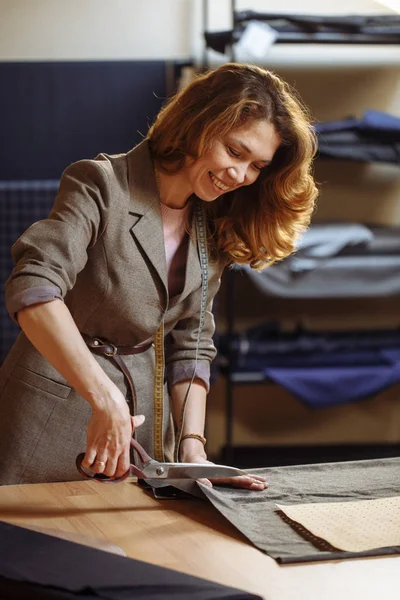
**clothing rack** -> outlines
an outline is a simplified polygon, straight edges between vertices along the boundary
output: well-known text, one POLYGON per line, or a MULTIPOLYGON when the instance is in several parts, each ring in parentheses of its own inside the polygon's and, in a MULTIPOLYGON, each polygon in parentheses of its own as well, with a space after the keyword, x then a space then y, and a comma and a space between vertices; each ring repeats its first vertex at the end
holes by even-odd
POLYGON ((355 44, 366 45, 371 44, 398 45, 400 41, 400 15, 331 15, 297 14, 269 12, 261 12, 253 10, 244 10, 238 11, 236 0, 231 0, 231 13, 232 29, 214 32, 207 31, 208 15, 208 0, 203 0, 203 26, 206 45, 204 63, 207 61, 206 54, 207 47, 222 53, 229 51, 232 60, 235 60, 234 44, 239 42, 249 22, 258 22, 268 24, 276 34, 275 44, 355 44))
MULTIPOLYGON (((246 466, 257 465, 248 457, 263 456, 265 460, 260 466, 271 464, 294 464, 297 459, 312 463, 313 450, 320 462, 334 460, 344 460, 398 455, 400 444, 371 444, 341 445, 337 447, 304 445, 286 448, 282 446, 249 448, 234 446, 233 427, 235 411, 235 391, 237 386, 274 384, 273 380, 260 371, 242 372, 236 368, 237 348, 237 300, 236 296, 238 279, 247 269, 238 265, 224 274, 225 300, 219 305, 225 314, 226 328, 224 334, 218 333, 217 344, 219 350, 218 367, 224 378, 225 386, 225 440, 221 459, 228 464, 246 466), (222 355, 221 343, 224 347, 222 355)), ((373 44, 392 46, 400 45, 400 15, 350 16, 287 15, 275 13, 261 13, 249 10, 238 12, 236 0, 230 2, 231 29, 225 31, 207 32, 210 6, 208 0, 203 0, 203 26, 205 41, 203 67, 208 68, 208 50, 212 49, 227 54, 227 60, 238 61, 235 46, 249 21, 259 20, 279 30, 274 44, 297 44, 344 45, 367 46, 373 44)), ((364 135, 363 128, 368 118, 365 123, 350 119, 335 123, 322 123, 320 137, 322 150, 318 161, 336 158, 361 162, 380 161, 398 165, 397 155, 398 133, 392 132, 389 137, 377 131, 376 144, 372 146, 369 139, 365 147, 357 135, 364 135), (337 134, 349 139, 352 135, 353 151, 344 156, 331 156, 331 141, 337 134), (387 153, 380 148, 381 142, 392 144, 390 148, 393 161, 387 161, 387 153)), ((390 284, 387 290, 382 290, 382 294, 398 293, 390 284)), ((284 64, 291 67, 298 64, 296 57, 284 64)), ((255 287, 254 278, 246 278, 246 282, 255 287)), ((391 115, 378 115, 379 119, 392 119, 391 115)), ((269 55, 265 63, 271 65, 269 55)), ((257 286, 258 292, 267 293, 257 286)))

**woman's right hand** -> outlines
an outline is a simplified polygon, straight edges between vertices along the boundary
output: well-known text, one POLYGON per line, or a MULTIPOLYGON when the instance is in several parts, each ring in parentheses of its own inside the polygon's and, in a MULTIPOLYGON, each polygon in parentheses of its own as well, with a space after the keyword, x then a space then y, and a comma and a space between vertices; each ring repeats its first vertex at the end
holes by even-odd
POLYGON ((145 419, 144 415, 131 417, 127 403, 121 392, 117 388, 110 399, 102 403, 101 407, 92 405, 92 415, 89 421, 87 432, 87 444, 85 456, 82 462, 83 468, 88 468, 95 473, 101 473, 109 477, 115 478, 123 476, 130 468, 130 443, 135 428, 141 425, 145 419))

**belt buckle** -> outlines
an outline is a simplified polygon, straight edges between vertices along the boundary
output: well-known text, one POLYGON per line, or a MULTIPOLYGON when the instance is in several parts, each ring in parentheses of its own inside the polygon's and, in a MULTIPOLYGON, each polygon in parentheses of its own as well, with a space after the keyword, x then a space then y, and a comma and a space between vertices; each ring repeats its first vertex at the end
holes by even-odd
POLYGON ((114 344, 110 343, 106 344, 112 348, 112 352, 104 352, 105 355, 110 357, 114 357, 117 353, 117 348, 114 344))

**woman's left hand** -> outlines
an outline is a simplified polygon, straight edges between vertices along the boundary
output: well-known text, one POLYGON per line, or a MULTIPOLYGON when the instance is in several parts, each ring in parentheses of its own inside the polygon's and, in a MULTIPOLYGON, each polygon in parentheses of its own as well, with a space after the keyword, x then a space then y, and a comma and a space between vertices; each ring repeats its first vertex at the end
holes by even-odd
MULTIPOLYGON (((198 481, 210 487, 214 484, 246 489, 260 491, 264 490, 268 485, 265 477, 249 474, 228 478, 206 479, 199 479, 198 481)), ((213 464, 200 454, 194 454, 185 457, 185 462, 211 464, 213 464)))

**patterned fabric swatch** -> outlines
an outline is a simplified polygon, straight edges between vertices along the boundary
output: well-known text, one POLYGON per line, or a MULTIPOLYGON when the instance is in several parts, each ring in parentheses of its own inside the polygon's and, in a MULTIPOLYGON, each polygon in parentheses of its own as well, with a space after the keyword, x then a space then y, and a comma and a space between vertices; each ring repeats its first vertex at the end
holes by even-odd
POLYGON ((306 504, 286 505, 276 504, 276 506, 292 520, 306 528, 312 535, 323 539, 336 548, 351 552, 358 552, 394 546, 400 546, 400 495, 388 498, 345 502, 313 503, 306 504))

